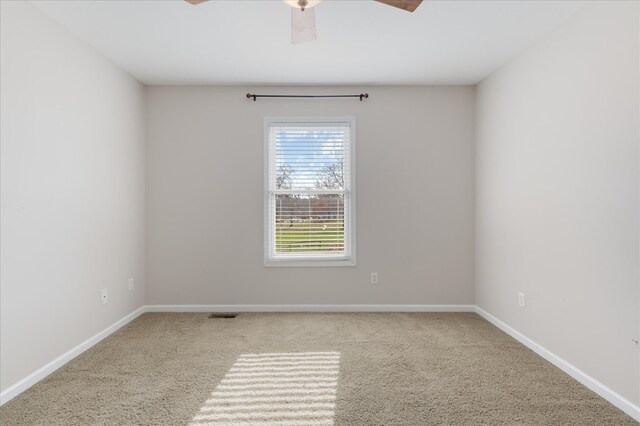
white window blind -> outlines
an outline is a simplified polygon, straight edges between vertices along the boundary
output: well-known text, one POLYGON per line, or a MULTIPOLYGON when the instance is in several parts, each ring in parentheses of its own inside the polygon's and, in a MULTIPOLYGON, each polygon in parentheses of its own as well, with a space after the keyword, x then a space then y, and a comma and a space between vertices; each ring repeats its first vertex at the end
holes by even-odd
POLYGON ((283 121, 267 120, 266 125, 267 151, 266 220, 266 241, 267 261, 308 261, 319 260, 352 261, 353 248, 352 239, 352 212, 353 208, 352 191, 353 184, 352 167, 352 148, 353 120, 337 121, 312 120, 308 121, 283 121))

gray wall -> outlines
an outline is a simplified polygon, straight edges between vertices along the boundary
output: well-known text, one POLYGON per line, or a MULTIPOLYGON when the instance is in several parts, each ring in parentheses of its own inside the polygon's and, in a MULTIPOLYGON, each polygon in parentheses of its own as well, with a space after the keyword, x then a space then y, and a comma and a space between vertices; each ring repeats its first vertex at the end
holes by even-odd
POLYGON ((640 180, 639 167, 639 4, 635 2, 613 3, 590 4, 545 40, 530 49, 479 85, 477 95, 476 227, 477 231, 476 300, 479 306, 636 404, 640 403, 639 347, 630 340, 639 336, 639 257, 640 180), (526 309, 518 308, 518 291, 526 293, 526 309))
POLYGON ((5 389, 141 306, 144 298, 145 166, 144 87, 139 83, 79 41, 27 2, 3 2, 1 6, 0 63, 1 194, 0 361, 1 389, 5 389), (99 298, 102 287, 109 287, 110 303, 101 306, 99 298), (128 292, 128 278, 135 278, 136 290, 128 292))
POLYGON ((149 87, 147 92, 148 132, 147 163, 147 304, 474 304, 474 223, 473 219, 474 165, 474 87, 429 87, 255 88, 257 92, 306 93, 321 92, 357 93, 366 89, 372 97, 361 104, 358 100, 269 100, 249 101, 244 97, 247 87, 149 87), (264 268, 263 263, 263 116, 313 116, 318 115, 357 117, 357 267, 313 268, 264 268), (369 272, 379 272, 380 285, 369 284, 369 272))

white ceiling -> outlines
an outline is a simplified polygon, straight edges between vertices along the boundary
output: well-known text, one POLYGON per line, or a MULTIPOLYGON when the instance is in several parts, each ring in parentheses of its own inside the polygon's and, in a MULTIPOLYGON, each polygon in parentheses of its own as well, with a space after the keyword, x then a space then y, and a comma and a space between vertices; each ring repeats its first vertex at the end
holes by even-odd
POLYGON ((35 5, 142 82, 154 84, 476 84, 521 51, 546 35, 586 3, 577 1, 425 1, 413 14, 372 1, 325 0, 316 7, 318 41, 294 46, 290 44, 290 8, 281 1, 231 1, 213 0, 195 7, 181 0, 107 1, 33 1, 35 5))

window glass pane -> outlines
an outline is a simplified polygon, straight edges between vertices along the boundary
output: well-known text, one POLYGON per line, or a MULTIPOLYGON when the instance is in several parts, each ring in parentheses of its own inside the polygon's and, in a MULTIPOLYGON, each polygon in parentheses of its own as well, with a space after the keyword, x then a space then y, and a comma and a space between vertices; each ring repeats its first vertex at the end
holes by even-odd
POLYGON ((280 126, 272 128, 270 133, 272 148, 275 152, 272 165, 275 172, 273 187, 277 189, 303 190, 316 189, 345 189, 345 146, 349 140, 349 127, 338 126, 290 127, 280 126))
POLYGON ((344 199, 343 194, 276 194, 275 199, 275 254, 342 254, 345 250, 344 199))

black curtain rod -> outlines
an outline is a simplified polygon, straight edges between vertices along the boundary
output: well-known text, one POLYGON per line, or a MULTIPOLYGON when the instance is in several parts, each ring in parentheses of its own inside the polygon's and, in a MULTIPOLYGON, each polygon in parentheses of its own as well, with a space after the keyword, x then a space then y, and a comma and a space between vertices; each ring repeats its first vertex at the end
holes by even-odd
POLYGON ((369 97, 369 93, 353 94, 331 95, 264 95, 247 93, 246 96, 247 99, 253 99, 254 102, 259 98, 359 98, 360 102, 369 97))

